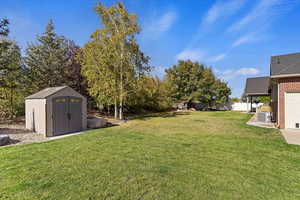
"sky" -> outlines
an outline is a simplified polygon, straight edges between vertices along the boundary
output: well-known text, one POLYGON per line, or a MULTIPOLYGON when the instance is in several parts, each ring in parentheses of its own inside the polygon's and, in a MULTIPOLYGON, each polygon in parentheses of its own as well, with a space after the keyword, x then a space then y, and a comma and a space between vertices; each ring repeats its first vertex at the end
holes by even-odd
MULTIPOLYGON (((151 58, 151 65, 155 67, 152 73, 163 79, 165 69, 172 67, 179 59, 183 60, 188 59, 202 63, 213 69, 217 77, 227 82, 232 91, 232 97, 240 97, 244 91, 246 77, 269 76, 270 56, 300 52, 300 0, 171 0, 122 0, 129 12, 137 14, 138 22, 142 29, 137 38, 142 50, 151 58)), ((11 23, 10 27, 11 31, 10 37, 18 42, 22 49, 26 49, 27 44, 35 41, 37 35, 43 32, 48 21, 52 19, 55 25, 55 30, 59 35, 63 35, 72 40, 81 47, 90 40, 90 36, 97 28, 101 27, 101 21, 93 9, 99 1, 93 0, 1 0, 0 18, 7 17, 11 23)), ((101 0, 100 2, 108 6, 118 2, 115 0, 101 0)))

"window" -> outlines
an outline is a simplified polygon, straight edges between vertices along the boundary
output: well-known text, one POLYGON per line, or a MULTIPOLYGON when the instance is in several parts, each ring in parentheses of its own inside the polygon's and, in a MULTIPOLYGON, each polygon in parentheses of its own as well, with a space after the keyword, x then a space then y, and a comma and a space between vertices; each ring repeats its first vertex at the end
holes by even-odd
POLYGON ((54 101, 56 102, 66 102, 66 99, 64 98, 59 98, 54 101))
POLYGON ((70 102, 75 103, 79 103, 80 101, 81 100, 76 98, 72 98, 71 97, 70 102))

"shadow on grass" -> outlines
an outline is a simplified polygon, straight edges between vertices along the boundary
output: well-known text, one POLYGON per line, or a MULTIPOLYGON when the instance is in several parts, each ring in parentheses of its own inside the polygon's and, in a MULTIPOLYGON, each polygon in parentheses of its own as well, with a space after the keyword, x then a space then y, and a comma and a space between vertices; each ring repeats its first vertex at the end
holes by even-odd
POLYGON ((155 117, 165 118, 169 118, 174 117, 185 115, 190 115, 190 112, 164 112, 160 113, 154 113, 142 115, 134 116, 130 117, 130 120, 148 120, 155 117))

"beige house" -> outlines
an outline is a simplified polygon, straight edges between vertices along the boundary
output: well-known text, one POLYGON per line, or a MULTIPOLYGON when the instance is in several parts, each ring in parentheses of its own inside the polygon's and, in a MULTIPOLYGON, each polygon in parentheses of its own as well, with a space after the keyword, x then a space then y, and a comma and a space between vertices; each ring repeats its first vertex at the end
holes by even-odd
POLYGON ((46 136, 47 137, 56 136, 74 132, 78 132, 87 129, 87 103, 86 98, 71 88, 67 86, 63 86, 61 87, 57 87, 47 88, 35 94, 28 96, 25 101, 25 110, 26 128, 33 131, 46 136))

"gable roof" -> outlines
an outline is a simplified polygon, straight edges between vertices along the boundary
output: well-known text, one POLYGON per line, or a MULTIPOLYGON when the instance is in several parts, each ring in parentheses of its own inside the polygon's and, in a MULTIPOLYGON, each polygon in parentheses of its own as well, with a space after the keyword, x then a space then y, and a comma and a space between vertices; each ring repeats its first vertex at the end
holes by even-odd
POLYGON ((257 77, 255 78, 247 78, 246 82, 245 93, 246 96, 254 96, 265 95, 269 95, 270 77, 257 77))
POLYGON ((38 92, 27 97, 25 98, 28 99, 44 99, 62 90, 66 88, 68 88, 68 86, 62 86, 58 87, 54 87, 46 88, 38 92))
POLYGON ((271 76, 290 75, 296 74, 300 75, 300 53, 295 53, 293 54, 288 54, 284 55, 274 56, 271 57, 270 74, 271 76))

